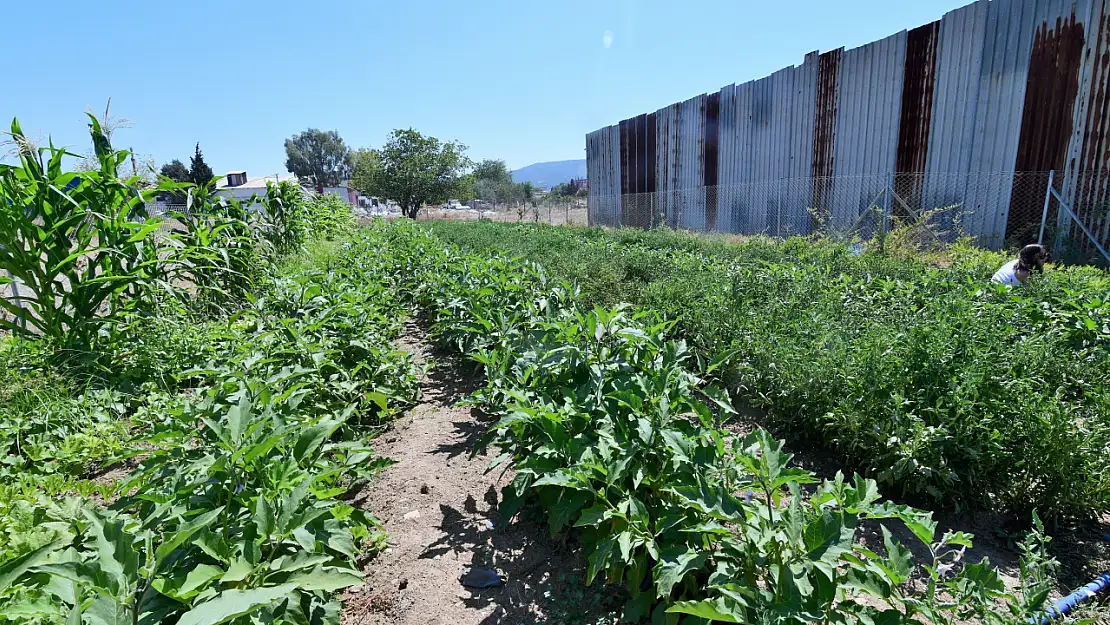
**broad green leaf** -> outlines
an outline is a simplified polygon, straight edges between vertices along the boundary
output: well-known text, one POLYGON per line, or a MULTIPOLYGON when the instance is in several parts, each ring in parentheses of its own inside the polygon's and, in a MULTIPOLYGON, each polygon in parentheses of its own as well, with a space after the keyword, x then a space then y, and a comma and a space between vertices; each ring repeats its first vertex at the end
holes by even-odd
POLYGON ((221 582, 225 583, 230 582, 239 582, 244 580, 253 572, 253 568, 247 560, 243 559, 237 559, 221 577, 221 582))
POLYGON ((608 565, 608 561, 617 542, 611 537, 604 539, 598 543, 588 557, 587 585, 591 585, 598 573, 604 570, 608 565))
POLYGON ((296 584, 287 583, 278 586, 257 588, 245 590, 226 590, 212 599, 194 607, 182 615, 176 625, 219 625, 249 614, 255 610, 272 604, 284 598, 296 589, 296 584))
POLYGON ((877 561, 891 577, 891 582, 895 585, 901 584, 907 580, 911 574, 914 566, 912 553, 895 538, 886 527, 882 525, 881 529, 887 553, 886 559, 877 561))
POLYGON ((343 423, 336 419, 326 419, 302 430, 294 447, 293 454, 298 461, 302 463, 319 448, 322 443, 343 423))
POLYGON ((696 601, 678 601, 665 610, 669 613, 676 613, 687 614, 709 620, 728 623, 745 623, 749 622, 741 610, 731 601, 722 597, 696 601))
POLYGON ((225 507, 221 506, 201 515, 183 525, 178 531, 173 533, 165 542, 156 549, 156 556, 158 563, 163 562, 175 549, 188 540, 198 531, 209 526, 222 512, 225 507))
POLYGON ((130 606, 119 601, 115 598, 105 594, 101 594, 85 609, 84 614, 86 621, 92 625, 132 625, 132 618, 130 606))
POLYGON ((680 545, 668 549, 663 552, 655 568, 655 581, 659 597, 667 597, 671 594, 673 587, 681 581, 685 575, 692 571, 699 569, 706 561, 709 553, 680 545))
POLYGON ((348 587, 363 584, 363 577, 355 571, 348 569, 340 569, 328 567, 319 567, 310 571, 300 571, 288 579, 288 583, 296 584, 301 590, 333 592, 348 587))
POLYGON ((274 521, 274 513, 264 493, 260 493, 257 500, 253 518, 259 536, 266 538, 272 534, 274 521))
POLYGON ((803 541, 808 552, 806 556, 812 560, 820 561, 831 564, 836 562, 842 554, 851 550, 854 531, 854 523, 848 521, 843 513, 836 513, 826 510, 819 517, 815 518, 807 525, 803 534, 803 541))
POLYGON ((187 597, 209 582, 223 575, 225 571, 219 567, 206 564, 200 564, 188 573, 184 582, 177 590, 178 595, 187 597))
POLYGON ((137 580, 139 572, 139 554, 134 547, 134 539, 124 528, 123 522, 117 521, 108 521, 100 517, 98 513, 87 509, 84 514, 94 527, 98 554, 98 564, 101 570, 109 574, 131 581, 137 580))
POLYGON ((56 551, 66 544, 65 540, 59 539, 6 562, 0 566, 0 593, 7 588, 30 568, 43 563, 56 551))

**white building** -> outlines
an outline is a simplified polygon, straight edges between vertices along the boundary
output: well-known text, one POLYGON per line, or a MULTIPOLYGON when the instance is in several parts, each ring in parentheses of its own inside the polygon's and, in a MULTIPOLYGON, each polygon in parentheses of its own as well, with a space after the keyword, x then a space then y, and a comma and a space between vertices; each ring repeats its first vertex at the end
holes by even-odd
POLYGON ((295 175, 282 175, 276 174, 264 177, 248 178, 246 171, 231 171, 217 185, 217 189, 214 195, 234 198, 242 202, 247 202, 255 195, 261 196, 265 195, 268 182, 278 182, 287 181, 298 182, 295 175))

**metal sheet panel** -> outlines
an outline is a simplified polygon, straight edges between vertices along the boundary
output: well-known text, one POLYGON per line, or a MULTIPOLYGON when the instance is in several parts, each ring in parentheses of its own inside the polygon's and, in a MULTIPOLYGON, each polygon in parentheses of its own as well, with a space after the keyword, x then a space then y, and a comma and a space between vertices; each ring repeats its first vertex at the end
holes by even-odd
POLYGON ((677 200, 671 208, 678 211, 673 218, 680 228, 700 231, 705 229, 706 222, 705 199, 704 192, 700 192, 704 184, 704 137, 706 96, 702 95, 690 99, 678 105, 676 143, 674 152, 675 160, 675 187, 677 200))
MULTIPOLYGON (((1085 53, 1080 67, 1078 91, 1073 112, 1072 136, 1070 140, 1062 184, 1056 185, 1070 201, 1076 212, 1104 247, 1110 247, 1110 216, 1104 207, 1110 204, 1110 1, 1096 1, 1090 3, 1085 30, 1085 53)), ((1081 241, 1085 237, 1061 211, 1059 224, 1070 230, 1073 237, 1081 241)))
POLYGON ((831 227, 839 229, 851 227, 890 181, 889 176, 895 169, 907 32, 902 32, 859 48, 845 51, 842 56, 838 81, 837 117, 834 146, 834 158, 829 217, 831 227))

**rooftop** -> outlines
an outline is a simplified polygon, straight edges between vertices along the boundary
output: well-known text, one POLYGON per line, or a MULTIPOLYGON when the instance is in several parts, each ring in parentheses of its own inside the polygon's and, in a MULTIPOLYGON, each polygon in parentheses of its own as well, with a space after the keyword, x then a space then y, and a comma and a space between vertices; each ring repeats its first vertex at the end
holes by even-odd
MULTIPOLYGON (((228 188, 226 175, 217 185, 217 189, 246 189, 265 190, 267 182, 280 182, 287 181, 298 182, 295 175, 290 174, 288 175, 272 175, 261 177, 248 178, 244 184, 228 188)), ((227 172, 230 173, 245 173, 240 171, 227 172)))

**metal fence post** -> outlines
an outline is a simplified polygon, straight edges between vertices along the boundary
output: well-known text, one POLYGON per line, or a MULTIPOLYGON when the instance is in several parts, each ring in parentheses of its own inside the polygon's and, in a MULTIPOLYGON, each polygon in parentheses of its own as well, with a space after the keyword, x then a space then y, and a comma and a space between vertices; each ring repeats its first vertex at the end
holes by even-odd
POLYGON ((1042 245, 1045 231, 1048 212, 1054 181, 1054 170, 1050 170, 1045 194, 1045 198, 1037 243, 1042 245))

